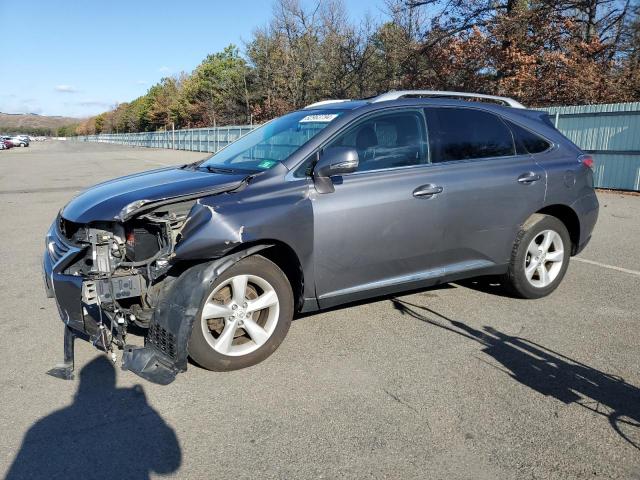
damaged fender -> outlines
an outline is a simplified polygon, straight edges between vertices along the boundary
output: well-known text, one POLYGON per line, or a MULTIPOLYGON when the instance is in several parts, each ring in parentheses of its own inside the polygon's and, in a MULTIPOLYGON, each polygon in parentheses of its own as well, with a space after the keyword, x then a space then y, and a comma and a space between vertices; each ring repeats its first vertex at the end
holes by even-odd
POLYGON ((175 248, 175 256, 181 260, 191 260, 208 257, 212 255, 219 256, 223 255, 241 243, 246 242, 243 238, 244 226, 237 224, 237 220, 232 216, 226 216, 218 213, 213 206, 196 203, 192 208, 186 221, 181 231, 181 240, 175 248))
POLYGON ((215 280, 226 270, 244 258, 271 246, 267 244, 260 244, 210 262, 198 264, 192 267, 174 281, 163 299, 159 301, 152 318, 144 347, 126 346, 123 356, 123 369, 131 371, 152 382, 164 385, 171 383, 179 372, 186 371, 188 354, 187 348, 193 325, 198 315, 202 299, 215 280))

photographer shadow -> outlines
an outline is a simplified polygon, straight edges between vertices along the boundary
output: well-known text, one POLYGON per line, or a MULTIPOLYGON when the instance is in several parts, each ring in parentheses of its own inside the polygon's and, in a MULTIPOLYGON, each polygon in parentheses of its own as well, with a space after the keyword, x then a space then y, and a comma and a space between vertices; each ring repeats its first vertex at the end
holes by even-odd
POLYGON ((499 365, 493 363, 489 364, 508 375, 514 380, 546 396, 551 396, 568 405, 574 403, 606 418, 616 433, 632 446, 640 451, 640 389, 621 378, 598 370, 522 337, 508 335, 488 326, 481 330, 475 329, 461 322, 449 318, 429 308, 411 303, 394 297, 391 301, 396 310, 403 314, 477 342, 483 346, 482 352, 494 359, 499 365))
POLYGON ((7 479, 71 478, 98 479, 124 478, 131 479, 148 479, 151 472, 162 474, 175 472, 181 464, 181 451, 175 432, 148 403, 142 387, 137 385, 131 388, 116 388, 115 366, 104 356, 99 356, 80 370, 78 390, 71 405, 55 412, 36 422, 28 431, 7 475, 7 479))

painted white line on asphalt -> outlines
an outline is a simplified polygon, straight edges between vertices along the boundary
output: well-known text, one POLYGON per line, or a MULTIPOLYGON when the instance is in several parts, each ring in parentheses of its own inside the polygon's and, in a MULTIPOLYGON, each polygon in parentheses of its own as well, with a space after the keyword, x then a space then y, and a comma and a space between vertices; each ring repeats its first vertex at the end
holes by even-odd
POLYGON ((605 268, 625 273, 633 275, 640 276, 640 271, 633 270, 615 266, 602 263, 578 257, 574 257, 573 260, 605 268))

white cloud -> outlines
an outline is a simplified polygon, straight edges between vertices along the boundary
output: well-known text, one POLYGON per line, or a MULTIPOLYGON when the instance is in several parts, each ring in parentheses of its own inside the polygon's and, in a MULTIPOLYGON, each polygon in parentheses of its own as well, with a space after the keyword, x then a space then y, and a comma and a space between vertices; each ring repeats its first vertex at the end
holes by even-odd
POLYGON ((138 85, 146 85, 147 83, 146 81, 142 80, 137 80, 136 83, 138 85))
POLYGON ((172 72, 172 69, 166 66, 162 66, 157 70, 161 73, 168 73, 172 72))
POLYGON ((14 94, 10 94, 2 96, 9 99, 7 100, 0 100, 0 112, 16 114, 30 113, 41 114, 45 112, 37 100, 33 98, 20 98, 14 94))
POLYGON ((65 116, 80 117, 85 117, 105 112, 112 109, 117 103, 113 101, 87 97, 89 98, 79 99, 76 101, 67 101, 62 103, 62 108, 57 109, 56 114, 60 114, 65 116))
POLYGON ((70 85, 66 85, 62 84, 63 85, 59 85, 55 86, 55 90, 58 92, 65 93, 77 93, 77 89, 74 87, 70 85))

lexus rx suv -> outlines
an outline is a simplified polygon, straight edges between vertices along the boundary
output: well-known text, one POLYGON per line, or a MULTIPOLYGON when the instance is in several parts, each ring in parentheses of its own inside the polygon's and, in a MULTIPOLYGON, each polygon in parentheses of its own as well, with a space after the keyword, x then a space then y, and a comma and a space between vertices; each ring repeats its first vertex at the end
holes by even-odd
POLYGON ((528 299, 543 297, 554 291, 564 277, 571 256, 580 252, 589 240, 600 208, 593 187, 592 160, 553 127, 545 112, 526 109, 513 99, 457 92, 401 91, 359 101, 332 100, 320 102, 270 121, 203 161, 131 175, 95 185, 74 198, 62 209, 45 237, 44 277, 49 297, 55 297, 64 328, 65 362, 49 372, 64 379, 73 377, 73 340, 80 336, 112 355, 121 348, 124 367, 153 382, 167 384, 188 367, 188 357, 206 369, 224 371, 251 366, 267 358, 281 344, 296 313, 309 312, 368 298, 483 275, 498 275, 513 295, 528 299), (127 331, 133 327, 146 331, 144 347, 128 344, 127 331))

